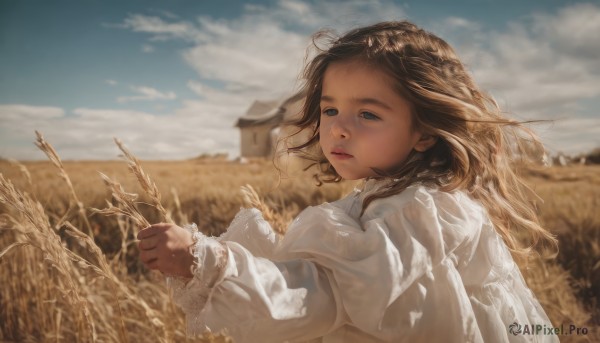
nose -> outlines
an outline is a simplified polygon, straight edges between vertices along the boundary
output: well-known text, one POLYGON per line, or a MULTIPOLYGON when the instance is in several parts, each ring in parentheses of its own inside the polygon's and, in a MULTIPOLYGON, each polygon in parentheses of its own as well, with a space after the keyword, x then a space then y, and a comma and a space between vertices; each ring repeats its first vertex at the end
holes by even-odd
POLYGON ((340 115, 334 117, 331 123, 330 130, 331 133, 333 137, 342 139, 346 139, 350 137, 350 130, 349 123, 347 123, 345 119, 340 115))

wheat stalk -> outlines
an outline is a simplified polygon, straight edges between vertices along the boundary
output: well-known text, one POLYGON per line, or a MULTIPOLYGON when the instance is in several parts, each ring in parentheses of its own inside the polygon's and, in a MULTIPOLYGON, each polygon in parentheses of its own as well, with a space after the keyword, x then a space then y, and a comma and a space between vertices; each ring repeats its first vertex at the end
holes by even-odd
POLYGON ((270 222, 273 226, 273 230, 277 233, 281 235, 285 235, 284 223, 283 219, 278 216, 258 195, 254 188, 251 185, 247 184, 241 187, 241 191, 244 202, 246 206, 256 208, 261 211, 263 216, 266 221, 270 222))
POLYGON ((99 172, 100 175, 107 186, 111 191, 112 195, 115 200, 121 207, 117 207, 107 201, 108 208, 100 210, 94 208, 93 211, 104 215, 123 215, 133 220, 137 228, 144 228, 150 226, 150 224, 138 210, 135 204, 137 198, 137 194, 129 193, 125 192, 121 184, 111 179, 103 173, 99 172))
POLYGON ((66 183, 69 189, 71 195, 77 206, 80 215, 85 224, 89 234, 93 239, 94 233, 88 220, 87 215, 85 208, 76 193, 71 180, 69 176, 66 172, 63 165, 62 161, 54 148, 45 140, 43 136, 38 130, 35 131, 37 138, 35 143, 38 148, 46 154, 49 159, 59 170, 59 174, 66 183))
MULTIPOLYGON (((15 248, 30 245, 42 251, 46 259, 62 276, 61 280, 65 281, 70 288, 66 293, 73 304, 81 308, 92 333, 92 339, 96 341, 96 332, 85 297, 81 297, 82 288, 81 281, 77 282, 74 280, 82 280, 79 274, 72 275, 77 270, 69 267, 68 262, 72 262, 80 268, 90 270, 98 276, 111 281, 116 301, 116 305, 119 311, 121 320, 121 341, 127 341, 123 314, 118 298, 119 293, 124 294, 129 299, 141 307, 152 324, 164 329, 164 325, 157 312, 150 307, 144 300, 136 296, 113 272, 105 256, 90 236, 84 233, 69 222, 64 222, 65 233, 76 239, 89 250, 96 259, 97 265, 70 250, 63 245, 59 236, 54 232, 42 207, 39 203, 30 199, 27 194, 23 194, 16 190, 12 183, 6 179, 0 173, 0 202, 9 205, 24 217, 32 229, 19 231, 25 236, 25 242, 14 242, 0 253, 0 258, 15 248)), ((132 195, 123 192, 119 201, 123 201, 121 197, 126 197, 125 203, 132 199, 132 195)), ((130 213, 123 213, 130 217, 130 213)))
POLYGON ((8 161, 12 164, 18 167, 22 173, 25 176, 30 187, 32 187, 32 182, 31 175, 29 171, 26 166, 22 164, 18 161, 15 159, 9 158, 8 161))
MULTIPOLYGON (((80 279, 79 275, 74 276, 68 271, 76 271, 66 264, 69 260, 81 268, 90 270, 99 276, 111 281, 117 298, 117 306, 123 324, 123 317, 118 299, 119 291, 129 299, 134 301, 143 309, 151 323, 158 327, 164 327, 159 315, 142 299, 136 296, 113 272, 103 253, 90 236, 82 232, 68 221, 63 224, 66 228, 65 233, 83 243, 96 259, 98 266, 92 263, 62 245, 60 237, 54 232, 40 203, 32 201, 26 194, 20 193, 11 182, 7 180, 0 173, 0 203, 8 204, 23 216, 35 230, 22 231, 26 238, 26 242, 16 242, 10 245, 0 253, 0 258, 14 248, 30 245, 44 252, 47 260, 62 276, 62 280, 66 281, 69 286, 68 294, 76 298, 72 302, 78 303, 83 306, 84 315, 92 332, 92 339, 96 340, 95 328, 85 299, 79 295, 82 291, 80 284, 74 281, 80 279)), ((118 183, 110 184, 116 189, 117 201, 128 204, 133 206, 134 195, 123 192, 118 183)), ((121 211, 121 213, 131 218, 146 221, 141 215, 135 216, 128 212, 121 211)), ((121 340, 126 342, 127 338, 125 333, 124 324, 121 326, 121 340)))
POLYGON ((24 235, 26 242, 16 242, 2 252, 2 256, 12 249, 19 246, 30 245, 38 249, 44 253, 45 259, 61 276, 61 281, 66 283, 68 289, 64 293, 68 301, 74 306, 81 309, 93 341, 95 341, 97 337, 94 323, 91 317, 87 299, 79 294, 83 292, 78 275, 74 277, 69 271, 73 269, 68 266, 69 261, 77 261, 84 264, 88 262, 63 246, 60 238, 54 231, 40 203, 33 200, 26 194, 19 192, 9 180, 6 180, 2 174, 0 174, 0 202, 11 207, 25 219, 28 230, 20 230, 24 235))
MULTIPOLYGON (((155 326, 164 328, 164 325, 156 311, 149 307, 145 301, 138 297, 115 275, 100 248, 86 235, 77 230, 78 229, 68 222, 64 224, 68 229, 66 232, 70 235, 84 242, 94 254, 97 258, 99 263, 98 267, 91 265, 87 267, 91 268, 98 274, 113 282, 113 287, 118 287, 118 289, 114 289, 117 295, 116 291, 120 291, 126 295, 131 300, 135 300, 138 305, 142 307, 146 314, 146 315, 155 326)), ((117 298, 117 308, 118 308, 122 319, 123 317, 121 307, 117 298)), ((123 330, 122 334, 126 341, 126 337, 123 324, 123 330)))
POLYGON ((187 216, 183 213, 181 204, 179 196, 177 191, 173 186, 171 189, 171 193, 173 197, 176 211, 177 215, 179 218, 180 223, 185 224, 189 223, 187 216))
POLYGON ((154 207, 162 214, 167 223, 173 223, 170 213, 164 208, 161 202, 161 195, 156 185, 144 171, 139 160, 129 151, 119 139, 114 138, 115 142, 124 155, 123 155, 128 165, 129 169, 136 177, 142 188, 149 197, 152 202, 154 207))

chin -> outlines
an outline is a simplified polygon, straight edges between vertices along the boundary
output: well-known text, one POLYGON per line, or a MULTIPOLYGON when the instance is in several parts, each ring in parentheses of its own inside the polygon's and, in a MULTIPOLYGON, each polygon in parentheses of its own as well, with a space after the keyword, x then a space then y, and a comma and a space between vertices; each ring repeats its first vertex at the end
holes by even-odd
POLYGON ((363 173, 359 173, 348 171, 339 171, 337 168, 336 171, 344 180, 357 180, 365 178, 370 175, 364 175, 363 173))
POLYGON ((353 168, 353 166, 343 163, 335 163, 340 161, 335 161, 333 163, 329 160, 331 164, 339 176, 340 176, 345 180, 357 180, 365 178, 373 174, 370 169, 364 170, 361 168, 353 168))

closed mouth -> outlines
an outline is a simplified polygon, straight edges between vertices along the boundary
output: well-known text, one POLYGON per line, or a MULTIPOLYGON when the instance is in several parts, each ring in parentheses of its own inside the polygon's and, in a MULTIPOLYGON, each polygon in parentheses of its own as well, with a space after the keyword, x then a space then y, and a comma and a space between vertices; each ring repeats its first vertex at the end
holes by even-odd
POLYGON ((342 150, 334 149, 336 150, 331 151, 331 154, 335 156, 342 157, 353 157, 353 155, 347 153, 342 150))

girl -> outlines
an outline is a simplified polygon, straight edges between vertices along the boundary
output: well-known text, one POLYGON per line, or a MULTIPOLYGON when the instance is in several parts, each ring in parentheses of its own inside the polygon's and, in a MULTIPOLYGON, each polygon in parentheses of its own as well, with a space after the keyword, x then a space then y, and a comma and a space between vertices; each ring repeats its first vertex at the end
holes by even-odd
POLYGON ((256 209, 242 209, 221 238, 210 237, 169 224, 155 224, 139 232, 140 259, 149 267, 173 276, 174 299, 187 315, 189 331, 196 332, 226 329, 236 342, 465 342, 558 341, 557 336, 528 334, 520 328, 526 325, 551 325, 544 311, 527 286, 511 254, 524 257, 529 251, 518 244, 515 233, 528 234, 533 245, 540 240, 555 244, 554 238, 538 224, 537 218, 526 197, 525 187, 511 169, 523 141, 521 124, 504 118, 493 99, 478 89, 449 45, 439 38, 406 21, 382 23, 349 31, 315 56, 305 69, 306 100, 301 118, 292 123, 302 131, 309 130, 311 136, 303 144, 287 149, 322 165, 321 181, 365 180, 360 188, 341 200, 306 209, 293 221, 280 241, 256 209))

